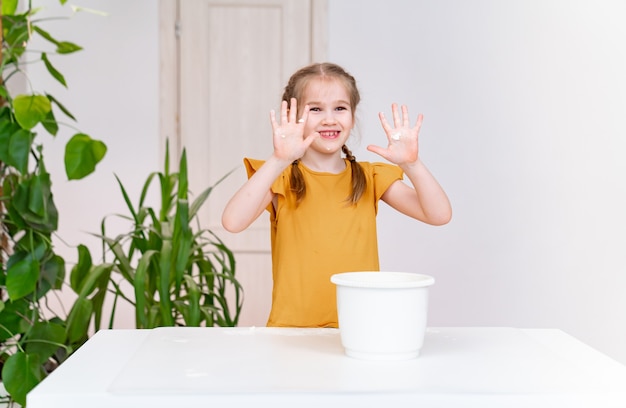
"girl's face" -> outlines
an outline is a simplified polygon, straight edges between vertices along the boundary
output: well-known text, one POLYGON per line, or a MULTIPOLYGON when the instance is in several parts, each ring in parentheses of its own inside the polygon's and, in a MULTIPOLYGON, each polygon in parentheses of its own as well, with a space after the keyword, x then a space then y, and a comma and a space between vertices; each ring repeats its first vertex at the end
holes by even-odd
POLYGON ((314 151, 325 154, 333 154, 340 150, 347 140, 354 125, 354 117, 348 93, 344 86, 338 79, 313 79, 306 87, 301 101, 297 101, 300 108, 308 104, 310 108, 308 118, 305 124, 304 133, 305 137, 317 131, 321 136, 315 140, 311 146, 314 151))

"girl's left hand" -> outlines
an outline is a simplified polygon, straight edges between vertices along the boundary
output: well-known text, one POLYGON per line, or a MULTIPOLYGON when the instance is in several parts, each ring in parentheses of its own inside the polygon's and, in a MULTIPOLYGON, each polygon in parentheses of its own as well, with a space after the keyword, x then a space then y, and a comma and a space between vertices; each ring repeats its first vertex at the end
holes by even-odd
POLYGON ((387 148, 374 145, 369 145, 366 149, 381 156, 387 160, 398 165, 415 163, 418 158, 418 137, 423 118, 423 114, 419 114, 417 121, 414 127, 410 128, 408 109, 406 105, 401 105, 402 117, 400 117, 397 103, 392 103, 393 127, 388 123, 383 113, 379 113, 381 124, 388 138, 388 144, 387 148))

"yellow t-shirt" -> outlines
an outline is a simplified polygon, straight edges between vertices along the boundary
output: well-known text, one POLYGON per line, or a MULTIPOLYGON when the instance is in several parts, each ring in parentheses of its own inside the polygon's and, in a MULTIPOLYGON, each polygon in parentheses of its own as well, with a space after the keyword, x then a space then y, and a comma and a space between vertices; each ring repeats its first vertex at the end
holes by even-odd
MULTIPOLYGON (((267 326, 308 327, 338 327, 335 285, 329 281, 332 274, 344 272, 379 270, 376 222, 379 199, 393 182, 402 179, 402 171, 398 166, 382 163, 360 162, 367 179, 367 188, 357 204, 353 206, 346 200, 351 191, 351 168, 346 159, 346 169, 338 174, 316 172, 299 163, 306 185, 306 196, 296 207, 295 196, 289 188, 290 165, 273 183, 272 190, 277 196, 277 209, 271 203, 267 209, 270 214, 273 275, 272 306, 267 326)), ((265 162, 246 158, 244 161, 249 177, 265 162)))

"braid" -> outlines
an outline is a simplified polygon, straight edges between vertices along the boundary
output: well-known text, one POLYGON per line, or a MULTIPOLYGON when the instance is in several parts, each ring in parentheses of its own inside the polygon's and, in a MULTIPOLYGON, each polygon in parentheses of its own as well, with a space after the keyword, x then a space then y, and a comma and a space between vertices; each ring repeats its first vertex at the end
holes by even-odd
POLYGON ((302 173, 298 165, 299 160, 292 161, 292 170, 290 176, 290 189, 296 196, 296 203, 299 204, 305 196, 306 192, 306 187, 302 173))
POLYGON ((356 204, 362 195, 365 190, 367 183, 365 175, 363 169, 347 146, 343 144, 342 150, 346 156, 350 163, 352 172, 352 189, 351 193, 348 197, 347 200, 351 202, 352 204, 356 204))

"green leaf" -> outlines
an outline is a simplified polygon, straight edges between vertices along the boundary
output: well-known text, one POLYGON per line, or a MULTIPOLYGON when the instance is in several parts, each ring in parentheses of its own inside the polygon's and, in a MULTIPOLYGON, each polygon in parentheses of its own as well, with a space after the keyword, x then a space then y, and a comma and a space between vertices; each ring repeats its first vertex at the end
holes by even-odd
POLYGON ((73 120, 76 121, 76 119, 63 104, 62 104, 54 97, 52 95, 46 94, 46 96, 50 101, 50 102, 55 104, 64 114, 73 120))
POLYGON ((0 131, 0 160, 13 167, 21 173, 24 174, 28 172, 28 165, 31 152, 32 143, 36 135, 28 130, 22 129, 16 124, 4 126, 0 131))
POLYGON ((67 84, 64 77, 51 63, 48 58, 46 53, 42 53, 41 56, 46 68, 47 68, 48 72, 60 83, 65 87, 67 88, 67 84))
POLYGON ((197 284, 191 276, 185 275, 184 277, 188 295, 189 295, 188 306, 188 311, 189 311, 186 323, 187 326, 196 327, 200 326, 200 289, 197 284))
POLYGON ((171 241, 164 241, 161 249, 161 253, 159 265, 160 273, 159 285, 160 305, 161 314, 163 321, 163 326, 174 326, 174 320, 172 314, 172 306, 170 296, 170 286, 171 264, 172 248, 171 241))
POLYGON ((43 37, 43 38, 52 43, 58 46, 59 42, 59 41, 53 38, 47 31, 43 30, 40 26, 36 25, 32 26, 33 31, 37 33, 43 37))
POLYGON ((49 233, 56 231, 58 224, 58 213, 52 197, 50 175, 47 173, 43 173, 22 181, 15 190, 13 200, 10 202, 9 211, 15 211, 30 227, 38 229, 42 232, 49 233))
POLYGON ((78 247, 78 261, 72 269, 70 275, 70 286, 74 291, 75 293, 79 293, 81 287, 85 278, 88 274, 92 266, 92 258, 90 253, 88 249, 85 245, 81 244, 78 247))
POLYGON ((1 15, 4 16, 13 15, 15 12, 17 8, 18 2, 18 0, 4 0, 0 3, 2 4, 1 15))
POLYGON ((87 336, 88 332, 91 315, 93 310, 93 306, 90 300, 83 297, 78 297, 69 314, 67 322, 67 338, 69 342, 73 343, 78 341, 87 336))
POLYGON ((26 406, 26 396, 43 378, 40 365, 37 360, 37 357, 23 352, 17 352, 7 359, 2 370, 2 379, 6 389, 13 399, 22 406, 26 406))
POLYGON ((32 318, 32 314, 30 311, 31 302, 24 298, 22 298, 14 302, 12 301, 5 301, 5 305, 3 310, 0 314, 0 341, 3 342, 8 339, 15 337, 17 334, 26 332, 30 328, 30 324, 25 317, 32 318))
POLYGON ((7 270, 6 287, 10 300, 14 301, 34 292, 39 276, 39 263, 36 259, 26 258, 9 267, 7 270))
POLYGON ((149 275, 148 270, 152 261, 152 257, 158 254, 158 251, 154 250, 149 250, 144 253, 139 262, 135 274, 134 288, 135 296, 136 325, 138 329, 148 328, 148 309, 146 305, 147 295, 146 281, 149 275))
POLYGON ((27 334, 25 339, 26 344, 25 351, 36 359, 38 364, 42 365, 61 347, 62 347, 66 339, 65 328, 59 324, 43 321, 45 322, 37 322, 27 334))
POLYGON ((50 110, 48 114, 44 120, 42 121, 42 125, 52 136, 56 136, 58 132, 59 128, 58 123, 55 118, 53 110, 50 110))
POLYGON ((97 287, 101 280, 103 276, 106 276, 110 272, 112 268, 112 264, 100 264, 90 269, 89 273, 86 277, 81 283, 78 293, 79 297, 85 298, 90 295, 97 287))
POLYGON ((65 167, 67 176, 69 180, 80 179, 90 174, 94 171, 96 166, 106 154, 107 148, 103 142, 96 140, 85 134, 80 133, 75 135, 66 143, 65 156, 65 167))
POLYGON ((40 95, 17 95, 13 101, 13 105, 16 119, 22 128, 29 130, 35 127, 39 123, 43 121, 47 116, 51 109, 51 105, 50 101, 47 97, 40 95))
POLYGON ((40 282, 37 290, 37 294, 36 298, 38 299, 46 295, 48 291, 52 289, 61 290, 65 276, 65 262, 63 258, 55 254, 51 259, 47 260, 41 265, 40 282))
MULTIPOLYGON (((3 53, 3 63, 7 65, 11 65, 15 66, 19 65, 19 59, 26 49, 30 34, 29 29, 30 23, 28 14, 14 14, 9 18, 2 18, 3 38, 3 45, 2 49, 3 53)), ((11 3, 7 4, 10 8, 11 3)))
POLYGON ((82 47, 70 42, 69 42, 64 41, 57 44, 57 49, 56 51, 60 54, 67 54, 75 52, 82 50, 82 47))

